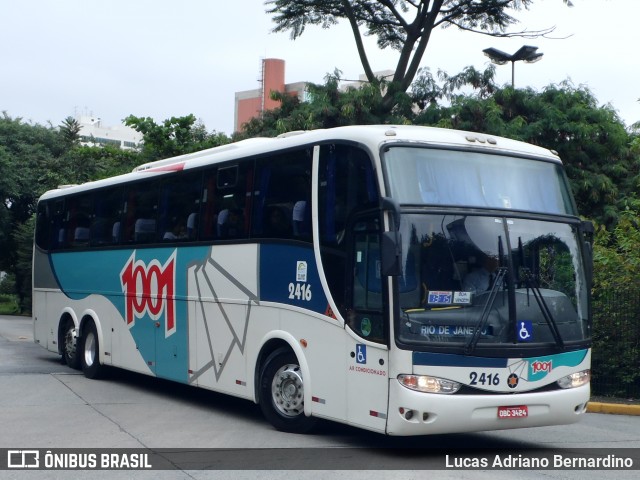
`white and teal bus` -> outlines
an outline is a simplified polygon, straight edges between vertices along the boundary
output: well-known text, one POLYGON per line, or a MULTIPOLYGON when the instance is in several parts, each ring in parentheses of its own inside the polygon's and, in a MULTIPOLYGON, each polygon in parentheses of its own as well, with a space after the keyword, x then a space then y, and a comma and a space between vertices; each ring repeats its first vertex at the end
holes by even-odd
POLYGON ((568 424, 581 419, 590 396, 590 292, 592 227, 578 216, 559 157, 553 151, 512 140, 473 133, 414 126, 356 126, 288 134, 274 139, 254 139, 144 165, 129 174, 45 193, 38 202, 33 266, 34 340, 92 379, 108 367, 118 367, 255 401, 277 430, 306 432, 319 417, 390 435, 416 435, 568 424))

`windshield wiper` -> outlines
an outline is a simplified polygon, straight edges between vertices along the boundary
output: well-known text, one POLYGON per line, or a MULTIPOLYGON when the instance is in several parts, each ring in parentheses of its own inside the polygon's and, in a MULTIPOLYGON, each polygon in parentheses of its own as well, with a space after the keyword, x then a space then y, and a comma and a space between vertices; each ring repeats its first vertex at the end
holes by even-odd
POLYGON ((475 327, 473 335, 466 344, 464 352, 468 355, 474 351, 488 318, 498 292, 498 287, 503 284, 503 280, 507 272, 507 267, 500 267, 496 270, 497 274, 489 292, 489 295, 485 304, 481 315, 475 327))
POLYGON ((529 268, 522 268, 522 273, 524 274, 524 278, 528 288, 531 289, 542 314, 550 329, 556 343, 560 348, 565 346, 556 322, 539 288, 533 280, 533 276, 529 268))

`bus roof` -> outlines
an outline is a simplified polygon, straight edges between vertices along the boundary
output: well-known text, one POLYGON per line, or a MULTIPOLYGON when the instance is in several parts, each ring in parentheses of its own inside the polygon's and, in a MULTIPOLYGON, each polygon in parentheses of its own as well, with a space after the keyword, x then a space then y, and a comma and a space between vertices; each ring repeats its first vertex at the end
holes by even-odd
POLYGON ((557 152, 523 142, 496 136, 473 132, 442 128, 408 125, 366 125, 364 126, 348 126, 317 130, 289 132, 274 138, 261 137, 248 139, 192 153, 147 163, 136 167, 131 173, 74 186, 68 185, 45 193, 41 198, 47 198, 74 193, 110 185, 146 178, 151 175, 183 170, 259 155, 281 150, 336 141, 346 141, 359 143, 367 147, 372 151, 377 151, 385 144, 405 142, 448 148, 484 150, 488 152, 540 157, 550 161, 560 162, 557 152))

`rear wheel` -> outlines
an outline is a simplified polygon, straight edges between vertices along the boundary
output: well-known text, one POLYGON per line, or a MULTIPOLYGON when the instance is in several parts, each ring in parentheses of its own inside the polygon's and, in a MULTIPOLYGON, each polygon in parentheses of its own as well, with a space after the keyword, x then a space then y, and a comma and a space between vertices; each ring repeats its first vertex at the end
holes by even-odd
POLYGON ((83 330, 81 342, 81 353, 80 357, 82 370, 84 374, 87 378, 95 379, 100 377, 103 372, 104 368, 101 364, 99 358, 99 341, 95 324, 93 322, 89 322, 83 330))
POLYGON ((63 342, 63 349, 62 353, 64 362, 70 367, 74 369, 80 369, 80 358, 78 346, 77 335, 74 322, 70 318, 65 321, 62 340, 63 342))
POLYGON ((268 356, 261 370, 260 379, 260 406, 265 417, 278 430, 295 433, 306 433, 315 425, 315 419, 311 417, 306 417, 304 413, 304 383, 300 366, 295 354, 287 349, 278 349, 268 356))

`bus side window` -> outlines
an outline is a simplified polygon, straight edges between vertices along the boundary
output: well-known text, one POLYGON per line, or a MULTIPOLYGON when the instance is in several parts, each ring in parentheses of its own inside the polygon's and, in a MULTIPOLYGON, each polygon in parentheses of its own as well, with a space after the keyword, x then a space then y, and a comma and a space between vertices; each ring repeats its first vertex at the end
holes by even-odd
POLYGON ((47 251, 51 246, 51 240, 52 216, 50 212, 50 207, 51 203, 46 201, 42 201, 38 203, 36 221, 36 234, 35 238, 37 246, 43 250, 47 251))
POLYGON ((65 235, 66 235, 65 245, 72 248, 85 247, 89 245, 90 233, 90 225, 93 214, 93 199, 91 194, 86 194, 69 198, 66 205, 67 222, 65 235))
POLYGON ((259 159, 256 163, 256 172, 253 207, 252 237, 263 238, 289 239, 294 238, 311 242, 310 206, 311 188, 310 180, 312 155, 310 149, 306 149, 259 159))
POLYGON ((157 221, 158 197, 158 183, 155 181, 148 181, 130 185, 126 195, 124 223, 120 228, 120 234, 123 235, 123 241, 130 243, 147 243, 154 242, 157 237, 157 221))
POLYGON ((191 217, 193 227, 199 229, 199 238, 209 240, 217 238, 217 219, 218 215, 216 202, 217 182, 217 173, 216 169, 212 169, 205 171, 202 184, 202 190, 200 194, 201 206, 200 212, 197 217, 191 217))
POLYGON ((320 152, 318 207, 320 240, 323 269, 332 295, 340 312, 345 319, 349 318, 350 305, 354 299, 347 297, 347 285, 352 281, 353 273, 347 271, 349 247, 345 240, 349 223, 357 212, 372 207, 376 207, 378 203, 378 196, 373 167, 370 157, 364 150, 349 145, 323 145, 320 152))
POLYGON ((158 219, 158 231, 162 241, 182 241, 195 238, 193 229, 199 212, 201 184, 201 173, 172 175, 164 181, 161 185, 158 219), (189 221, 191 225, 191 230, 189 233, 189 221))
POLYGON ((251 202, 253 191, 253 161, 246 161, 235 165, 218 168, 214 203, 216 207, 221 209, 216 212, 216 231, 218 239, 239 239, 248 238, 251 216, 251 202))
POLYGON ((119 232, 122 213, 123 201, 123 191, 121 187, 116 187, 97 192, 94 197, 94 217, 91 228, 91 239, 90 241, 92 246, 102 246, 111 245, 119 242, 119 232))

